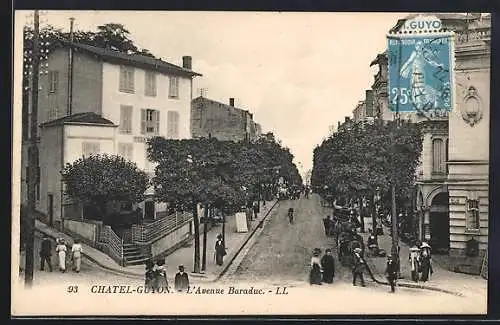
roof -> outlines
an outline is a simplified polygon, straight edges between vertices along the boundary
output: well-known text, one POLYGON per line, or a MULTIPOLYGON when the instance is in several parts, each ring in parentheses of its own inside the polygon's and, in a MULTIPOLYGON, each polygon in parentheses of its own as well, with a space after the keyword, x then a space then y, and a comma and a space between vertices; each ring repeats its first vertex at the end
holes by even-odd
POLYGON ((214 104, 218 104, 220 107, 224 107, 228 109, 234 109, 238 110, 242 112, 245 112, 251 115, 253 114, 248 111, 249 110, 245 110, 241 108, 240 108, 216 101, 205 97, 199 96, 195 98, 194 97, 193 102, 198 101, 202 101, 209 102, 214 104))
POLYGON ((121 64, 136 66, 136 67, 148 69, 168 74, 173 74, 187 77, 202 76, 202 74, 193 71, 170 63, 163 60, 137 54, 130 54, 116 50, 97 47, 79 43, 71 42, 64 40, 59 40, 60 44, 64 46, 71 46, 76 49, 82 50, 97 56, 101 58, 105 61, 121 64))
POLYGON ((113 122, 95 113, 91 112, 87 112, 83 113, 79 113, 67 116, 57 119, 46 122, 39 125, 42 127, 46 127, 62 125, 67 124, 90 124, 110 126, 117 126, 113 122))
MULTIPOLYGON (((452 21, 452 20, 459 21, 463 21, 464 23, 468 20, 475 20, 480 18, 482 14, 472 13, 468 15, 463 13, 453 13, 439 12, 435 13, 431 12, 424 13, 417 13, 411 14, 402 19, 399 19, 395 26, 389 30, 390 32, 394 32, 399 30, 404 23, 408 20, 415 18, 419 16, 434 16, 443 21, 452 21)), ((445 26, 445 22, 443 22, 445 26)))

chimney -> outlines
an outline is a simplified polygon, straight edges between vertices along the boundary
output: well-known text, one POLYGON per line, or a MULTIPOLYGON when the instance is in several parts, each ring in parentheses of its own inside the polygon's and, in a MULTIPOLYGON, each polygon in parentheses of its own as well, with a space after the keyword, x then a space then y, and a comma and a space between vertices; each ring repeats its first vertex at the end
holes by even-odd
POLYGON ((349 122, 350 118, 346 116, 345 119, 345 123, 349 122))
POLYGON ((190 70, 192 69, 192 57, 190 56, 183 56, 182 58, 183 64, 183 68, 190 70))
POLYGON ((233 107, 234 107, 234 98, 229 98, 229 105, 233 107))

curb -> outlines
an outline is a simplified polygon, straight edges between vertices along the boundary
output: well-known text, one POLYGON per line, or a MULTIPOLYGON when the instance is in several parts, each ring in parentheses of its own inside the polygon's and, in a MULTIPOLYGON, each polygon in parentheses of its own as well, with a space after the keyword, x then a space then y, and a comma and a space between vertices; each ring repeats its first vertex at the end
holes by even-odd
MULTIPOLYGON (((436 287, 429 286, 417 284, 396 282, 396 287, 403 287, 417 289, 433 291, 441 292, 461 297, 464 296, 462 293, 448 290, 436 287)), ((372 259, 368 257, 364 259, 369 263, 366 264, 370 264, 369 268, 374 269, 378 276, 381 276, 379 272, 377 270, 372 259)), ((389 282, 385 281, 378 280, 373 273, 374 272, 369 271, 371 275, 373 280, 378 284, 386 285, 390 285, 389 282)))
POLYGON ((233 263, 250 241, 260 229, 261 233, 264 227, 264 223, 267 219, 270 214, 278 204, 279 200, 276 199, 270 208, 266 212, 262 219, 248 235, 244 240, 241 246, 233 253, 228 258, 228 262, 222 269, 215 277, 211 282, 215 282, 225 276, 227 271, 233 266, 233 263))
MULTIPOLYGON (((202 280, 202 281, 213 282, 217 281, 227 270, 231 265, 243 248, 252 237, 259 228, 263 228, 261 226, 263 222, 278 203, 278 200, 275 201, 266 213, 263 218, 255 228, 244 241, 242 245, 233 253, 228 258, 228 263, 219 272, 214 275, 209 275, 201 273, 194 273, 188 272, 189 276, 202 280)), ((89 255, 84 251, 82 254, 86 259, 95 264, 101 268, 116 274, 122 275, 126 277, 137 279, 139 278, 143 278, 144 275, 113 268, 103 264, 94 258, 89 255)), ((35 232, 36 231, 45 235, 55 240, 56 238, 53 234, 49 232, 44 229, 39 228, 35 228, 35 232)), ((68 234, 62 233, 64 235, 70 237, 68 234)))
MULTIPOLYGON (((122 275, 124 275, 128 277, 132 277, 136 278, 141 277, 143 276, 135 273, 120 270, 109 267, 101 263, 95 259, 93 258, 84 251, 82 254, 86 259, 104 269, 108 271, 110 271, 114 273, 118 273, 122 275)), ((52 234, 46 231, 43 230, 45 229, 36 228, 36 231, 45 235, 53 239, 57 238, 52 234)))

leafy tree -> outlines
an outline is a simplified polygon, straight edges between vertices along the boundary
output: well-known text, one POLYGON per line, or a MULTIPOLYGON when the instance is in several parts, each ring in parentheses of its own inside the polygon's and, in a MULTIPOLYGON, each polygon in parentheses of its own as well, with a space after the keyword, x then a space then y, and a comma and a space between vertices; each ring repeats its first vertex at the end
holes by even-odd
POLYGON ((355 124, 332 135, 314 150, 314 165, 311 178, 312 185, 322 192, 323 197, 330 199, 334 197, 354 198, 367 197, 372 198, 376 190, 380 191, 383 197, 389 193, 391 184, 395 185, 400 198, 409 198, 415 182, 415 174, 422 149, 422 139, 420 131, 416 124, 401 121, 385 123, 377 120, 373 125, 367 124, 355 124))
POLYGON ((70 197, 78 202, 94 205, 98 207, 103 218, 107 216, 107 204, 114 201, 135 203, 143 200, 145 192, 149 184, 149 180, 147 174, 138 168, 136 164, 127 160, 120 156, 103 154, 105 155, 92 155, 88 157, 78 159, 72 163, 67 163, 62 172, 62 179, 66 185, 65 191, 70 197))
POLYGON ((222 141, 212 138, 173 140, 160 137, 155 137, 148 140, 148 158, 157 164, 155 176, 153 180, 157 200, 165 202, 175 201, 189 208, 193 213, 195 245, 194 258, 194 272, 200 272, 199 216, 196 208, 198 203, 222 206, 234 209, 241 206, 248 198, 243 188, 255 196, 263 181, 275 181, 276 175, 273 167, 280 163, 292 170, 291 155, 274 141, 258 143, 222 141))
POLYGON ((107 48, 127 53, 132 54, 140 52, 137 47, 134 43, 130 38, 130 32, 122 24, 116 23, 109 23, 97 27, 97 32, 94 37, 93 42, 95 46, 103 48, 107 48))
POLYGON ((218 199, 230 200, 235 198, 237 191, 230 181, 236 171, 232 169, 233 157, 229 142, 225 144, 214 139, 193 139, 173 140, 160 137, 155 137, 148 140, 148 158, 157 163, 156 172, 153 180, 156 198, 160 201, 167 202, 174 200, 185 206, 189 207, 193 214, 195 247, 194 254, 194 273, 200 273, 200 250, 199 217, 197 213, 197 203, 203 203, 214 202, 218 199))

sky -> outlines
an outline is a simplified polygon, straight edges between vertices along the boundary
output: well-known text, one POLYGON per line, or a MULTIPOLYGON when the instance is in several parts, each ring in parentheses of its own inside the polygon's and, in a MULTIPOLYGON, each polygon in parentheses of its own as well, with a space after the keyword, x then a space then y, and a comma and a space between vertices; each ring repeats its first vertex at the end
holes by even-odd
MULTIPOLYGON (((194 81, 194 96, 199 95, 199 88, 207 89, 205 96, 227 104, 230 97, 235 98, 235 106, 254 112, 254 120, 262 125, 263 132, 273 132, 292 153, 295 162, 302 174, 312 167, 313 151, 328 135, 330 127, 350 116, 357 103, 364 98, 366 89, 370 89, 377 71, 377 67, 370 67, 370 62, 387 47, 385 35, 405 13, 346 13, 216 12, 54 11, 41 11, 41 27, 47 24, 69 31, 69 17, 75 17, 75 30, 96 30, 97 26, 107 23, 123 23, 138 47, 147 49, 156 56, 174 64, 182 65, 182 55, 192 56, 193 70, 204 75, 194 81)), ((22 24, 32 22, 32 12, 18 11, 15 18, 22 24)))

